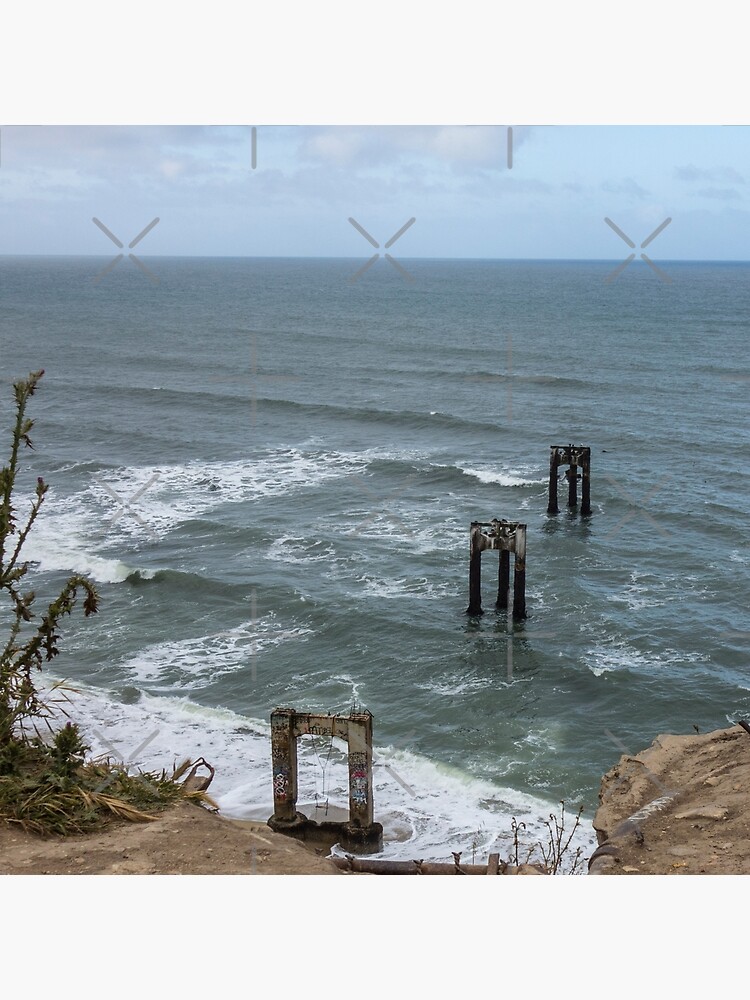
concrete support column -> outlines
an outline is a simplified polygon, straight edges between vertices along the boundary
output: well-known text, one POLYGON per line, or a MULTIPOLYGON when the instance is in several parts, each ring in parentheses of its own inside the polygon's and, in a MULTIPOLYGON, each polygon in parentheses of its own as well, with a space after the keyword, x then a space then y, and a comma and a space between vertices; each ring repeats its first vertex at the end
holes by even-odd
POLYGON ((577 507, 577 491, 578 469, 577 465, 571 464, 569 467, 567 474, 568 482, 568 506, 572 508, 577 507))
POLYGON ((466 611, 468 615, 477 616, 482 614, 481 591, 481 527, 479 522, 472 522, 470 532, 470 554, 469 577, 469 605, 466 611))
POLYGON ((499 555, 498 590, 496 605, 497 609, 505 611, 508 607, 508 601, 510 582, 510 552, 507 550, 500 550, 499 555))
POLYGON ((372 766, 372 718, 368 716, 356 720, 350 719, 348 726, 349 812, 351 826, 369 829, 373 823, 372 766))
POLYGON ((525 582, 526 560, 526 525, 518 524, 515 530, 515 554, 514 577, 513 616, 516 620, 526 618, 525 582))
POLYGON ((558 491, 558 471, 557 452, 556 448, 551 448, 550 459, 549 482, 549 496, 547 514, 559 514, 557 489, 558 491))
POLYGON ((273 820, 290 823, 296 819, 297 787, 297 742, 294 730, 295 710, 280 708, 271 713, 271 735, 273 782, 274 811, 273 820))
POLYGON ((581 507, 580 512, 581 516, 591 516, 590 493, 590 453, 584 456, 582 468, 582 484, 581 507))

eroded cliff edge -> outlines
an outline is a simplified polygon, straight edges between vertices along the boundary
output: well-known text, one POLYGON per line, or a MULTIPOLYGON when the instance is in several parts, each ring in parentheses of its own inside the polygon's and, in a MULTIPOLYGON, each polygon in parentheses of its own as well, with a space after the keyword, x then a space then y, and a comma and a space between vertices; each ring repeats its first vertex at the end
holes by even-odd
POLYGON ((659 735, 649 748, 633 756, 625 755, 602 779, 599 807, 593 819, 599 845, 588 863, 591 874, 750 874, 750 734, 738 725, 701 735, 659 735))

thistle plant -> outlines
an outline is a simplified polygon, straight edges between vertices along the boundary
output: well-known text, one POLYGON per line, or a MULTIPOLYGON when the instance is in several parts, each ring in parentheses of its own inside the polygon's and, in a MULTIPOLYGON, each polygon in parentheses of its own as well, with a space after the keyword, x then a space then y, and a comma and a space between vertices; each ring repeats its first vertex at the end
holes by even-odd
POLYGON ((566 824, 565 801, 561 800, 561 807, 559 819, 555 813, 550 813, 544 824, 547 830, 546 844, 539 840, 529 846, 522 844, 522 836, 526 829, 526 824, 512 817, 511 832, 513 839, 512 850, 507 863, 517 866, 532 863, 539 864, 547 874, 576 874, 583 868, 583 848, 579 847, 574 850, 571 845, 575 834, 580 826, 584 807, 580 806, 575 816, 572 828, 566 835, 566 824))
POLYGON ((99 597, 92 583, 81 575, 72 575, 40 616, 34 609, 36 594, 27 585, 29 563, 22 558, 23 547, 43 505, 49 486, 39 477, 27 514, 20 518, 13 495, 17 492, 21 448, 33 448, 30 434, 34 422, 25 415, 28 403, 44 373, 40 370, 14 384, 15 416, 8 464, 0 469, 0 628, 9 625, 9 634, 0 651, 0 821, 40 835, 80 833, 99 826, 111 819, 146 822, 157 818, 143 808, 160 810, 180 798, 218 809, 204 790, 188 780, 178 783, 191 765, 190 759, 174 766, 171 775, 164 771, 129 775, 128 767, 105 757, 87 760, 89 748, 75 722, 53 728, 51 701, 43 699, 35 683, 35 673, 58 655, 62 620, 81 603, 86 618, 98 611, 99 597), (37 725, 41 722, 48 726, 43 738, 37 725))
POLYGON ((83 576, 73 574, 40 617, 34 610, 36 593, 26 585, 30 564, 22 559, 23 546, 39 514, 49 488, 42 478, 38 478, 29 513, 20 522, 14 496, 17 489, 21 448, 34 449, 30 435, 34 423, 26 414, 28 403, 44 374, 43 370, 31 373, 26 379, 14 383, 15 421, 12 431, 9 462, 0 471, 0 622, 10 621, 9 634, 0 651, 0 748, 6 747, 15 739, 27 740, 29 727, 37 732, 36 723, 49 720, 50 709, 37 690, 34 674, 41 670, 44 661, 50 661, 58 655, 62 619, 72 613, 77 603, 82 600, 84 617, 97 612, 99 597, 92 583, 83 576), (8 614, 6 600, 11 607, 8 614))

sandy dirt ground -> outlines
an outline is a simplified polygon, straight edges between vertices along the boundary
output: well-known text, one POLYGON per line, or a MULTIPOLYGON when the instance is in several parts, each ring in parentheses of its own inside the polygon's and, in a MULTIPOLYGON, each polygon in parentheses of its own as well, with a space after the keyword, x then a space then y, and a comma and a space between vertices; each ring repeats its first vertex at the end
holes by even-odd
POLYGON ((265 824, 225 819, 195 804, 185 802, 172 807, 150 823, 113 822, 101 831, 91 834, 61 838, 42 839, 0 823, 0 874, 120 874, 210 874, 214 875, 263 874, 337 875, 344 874, 320 853, 284 836, 273 833, 265 824))
MULTIPOLYGON (((588 862, 591 874, 723 874, 750 874, 750 734, 738 726, 702 735, 660 735, 649 748, 633 756, 626 755, 603 777, 598 811, 593 819, 600 846, 588 862)), ((265 823, 229 820, 193 803, 183 802, 167 810, 150 823, 113 822, 100 832, 79 836, 43 839, 0 823, 0 874, 201 874, 344 875, 327 857, 325 848, 308 847, 271 831, 265 823)))
POLYGON ((617 765, 603 777, 599 806, 594 822, 600 846, 589 861, 591 873, 624 875, 633 874, 750 874, 750 734, 738 726, 701 735, 660 735, 649 748, 633 756, 623 756, 617 765))

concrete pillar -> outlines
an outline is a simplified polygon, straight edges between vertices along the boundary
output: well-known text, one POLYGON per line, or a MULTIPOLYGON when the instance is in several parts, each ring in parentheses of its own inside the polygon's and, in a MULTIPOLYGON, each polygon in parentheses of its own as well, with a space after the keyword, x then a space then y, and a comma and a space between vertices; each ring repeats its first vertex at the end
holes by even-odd
POLYGON ((472 522, 470 532, 470 554, 469 577, 469 605, 466 611, 468 615, 477 616, 483 614, 481 599, 481 528, 479 522, 472 522))
POLYGON ((498 590, 496 605, 497 609, 506 610, 508 606, 508 601, 510 581, 510 554, 508 550, 499 550, 499 559, 498 590))
POLYGON ((571 464, 569 467, 567 474, 568 482, 568 507, 577 507, 577 491, 578 469, 577 465, 571 464))
POLYGON ((549 496, 547 514, 558 514, 559 512, 557 491, 558 485, 557 479, 558 473, 557 450, 553 446, 550 453, 549 488, 549 496))
POLYGON ((294 822, 297 815, 296 807, 297 799, 297 742, 294 730, 295 710, 280 708, 271 713, 271 734, 274 810, 273 821, 294 822))
POLYGON ((526 619, 525 582, 526 552, 526 525, 517 524, 515 531, 515 555, 514 578, 513 617, 517 619, 526 619))
POLYGON ((590 493, 590 451, 584 455, 582 467, 582 486, 581 507, 580 512, 581 516, 591 516, 590 493))
POLYGON ((350 717, 348 724, 349 812, 349 822, 351 826, 369 829, 373 823, 372 766, 372 717, 363 715, 355 719, 350 717))

